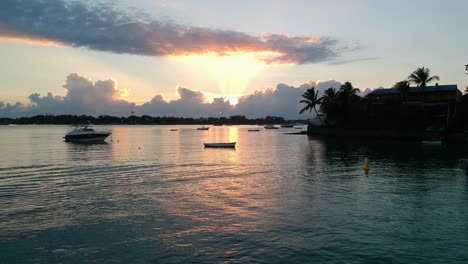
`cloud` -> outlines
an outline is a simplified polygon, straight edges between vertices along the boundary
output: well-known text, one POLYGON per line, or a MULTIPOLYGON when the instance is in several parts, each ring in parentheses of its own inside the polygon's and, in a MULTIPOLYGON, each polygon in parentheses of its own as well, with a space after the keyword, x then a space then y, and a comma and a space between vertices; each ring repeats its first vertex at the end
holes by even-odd
POLYGON ((356 62, 367 61, 371 61, 379 59, 375 57, 370 57, 368 58, 359 58, 353 59, 341 60, 337 60, 329 63, 329 65, 342 65, 356 62))
POLYGON ((17 103, 14 105, 7 104, 6 107, 0 107, 0 116, 8 117, 27 116, 42 114, 75 114, 100 115, 104 114, 123 115, 129 115, 136 105, 121 99, 122 91, 117 88, 116 83, 112 80, 108 80, 98 81, 94 83, 86 78, 74 73, 67 76, 65 84, 63 86, 67 91, 66 96, 56 96, 49 92, 46 96, 41 96, 37 93, 32 94, 28 97, 31 104, 27 106, 17 103))
POLYGON ((192 55, 210 53, 221 55, 227 55, 239 52, 251 52, 256 54, 257 59, 266 63, 282 64, 289 63, 295 64, 316 63, 337 59, 346 48, 340 47, 340 41, 325 37, 294 37, 278 34, 270 34, 262 36, 254 36, 238 31, 186 26, 174 22, 162 21, 150 18, 143 14, 133 14, 102 4, 88 5, 76 1, 54 0, 1 0, 0 5, 0 38, 28 41, 33 41, 46 44, 54 43, 76 47, 84 47, 89 49, 117 53, 122 53, 162 57, 192 55))
POLYGON ((215 98, 212 103, 205 103, 205 97, 202 92, 192 90, 179 86, 177 91, 180 98, 169 102, 166 102, 161 95, 157 95, 149 102, 137 107, 136 113, 140 114, 164 116, 192 117, 196 118, 201 117, 209 117, 207 116, 215 117, 231 113, 232 111, 232 107, 229 103, 229 101, 222 98, 215 98))
POLYGON ((101 80, 94 82, 73 72, 67 76, 63 86, 66 90, 66 94, 61 96, 50 93, 44 96, 34 93, 29 96, 30 105, 24 105, 20 103, 12 104, 6 104, 0 101, 0 117, 11 117, 30 116, 42 114, 72 114, 79 115, 83 114, 96 116, 103 115, 130 116, 133 112, 138 115, 192 117, 196 118, 203 117, 215 117, 237 115, 244 115, 250 118, 258 118, 270 115, 281 116, 288 119, 303 119, 311 116, 305 115, 300 116, 298 113, 301 108, 299 101, 305 90, 313 86, 322 94, 324 90, 333 87, 338 89, 342 83, 333 80, 319 82, 311 81, 296 87, 285 84, 278 84, 275 89, 271 88, 261 91, 256 91, 252 94, 240 97, 236 106, 232 106, 227 98, 214 98, 212 102, 208 102, 204 94, 181 86, 177 87, 179 98, 175 100, 167 101, 161 95, 157 95, 143 105, 139 105, 122 99, 122 92, 117 86, 116 82, 112 80, 101 80))

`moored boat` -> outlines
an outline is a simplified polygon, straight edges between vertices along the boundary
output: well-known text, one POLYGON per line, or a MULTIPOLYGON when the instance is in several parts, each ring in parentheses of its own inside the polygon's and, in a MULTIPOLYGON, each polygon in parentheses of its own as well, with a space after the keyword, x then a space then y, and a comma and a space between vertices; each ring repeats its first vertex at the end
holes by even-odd
POLYGON ((248 129, 248 132, 258 132, 261 130, 257 129, 248 129))
POLYGON ((209 130, 209 127, 202 126, 202 127, 197 128, 197 130, 209 130))
POLYGON ((204 143, 205 148, 235 148, 236 142, 230 142, 228 143, 204 143))
POLYGON ((425 140, 421 141, 422 144, 431 145, 441 145, 442 143, 442 141, 440 140, 425 140))
POLYGON ((267 129, 278 129, 278 127, 273 125, 265 125, 264 128, 267 129))
POLYGON ((103 131, 97 131, 93 129, 88 126, 83 126, 85 127, 77 127, 65 135, 64 140, 70 142, 103 142, 110 134, 111 136, 111 132, 103 131))

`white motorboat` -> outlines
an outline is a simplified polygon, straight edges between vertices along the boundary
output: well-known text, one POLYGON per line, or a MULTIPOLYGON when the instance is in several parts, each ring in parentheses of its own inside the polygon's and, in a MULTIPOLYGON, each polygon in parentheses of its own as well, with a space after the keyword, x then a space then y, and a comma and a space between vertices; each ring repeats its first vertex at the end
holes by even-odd
POLYGON ((205 148, 235 148, 236 142, 230 142, 228 143, 204 143, 205 148))
POLYGON ((85 127, 77 127, 75 128, 71 131, 67 133, 64 137, 65 141, 74 142, 103 142, 110 134, 111 136, 111 132, 103 131, 97 131, 93 129, 88 126, 83 126, 85 127))

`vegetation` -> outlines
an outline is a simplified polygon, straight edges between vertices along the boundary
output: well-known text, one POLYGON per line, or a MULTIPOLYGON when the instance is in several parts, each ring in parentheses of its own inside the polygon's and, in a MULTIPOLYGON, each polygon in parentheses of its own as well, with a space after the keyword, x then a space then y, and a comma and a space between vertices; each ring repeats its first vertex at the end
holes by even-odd
POLYGON ((400 98, 405 101, 407 102, 408 100, 408 94, 410 87, 410 81, 406 80, 404 80, 396 83, 395 84, 393 87, 394 88, 398 90, 399 90, 400 94, 400 98))
POLYGON ((430 76, 430 69, 423 67, 419 68, 418 68, 414 71, 408 76, 408 81, 417 85, 417 87, 421 87, 422 88, 426 87, 426 84, 435 80, 439 81, 439 77, 435 75, 434 76, 430 76))
POLYGON ((461 101, 448 104, 425 104, 423 95, 420 102, 414 102, 408 103, 408 96, 410 88, 410 84, 414 84, 423 89, 427 84, 440 79, 435 75, 431 75, 429 68, 421 67, 412 72, 407 79, 395 83, 393 87, 399 90, 401 96, 391 97, 385 101, 380 101, 377 104, 366 97, 361 97, 357 95, 358 89, 354 88, 350 82, 347 82, 338 89, 330 88, 325 90, 320 98, 317 91, 312 88, 306 91, 303 96, 305 100, 300 101, 307 104, 301 111, 301 113, 305 111, 317 108, 326 115, 326 120, 322 120, 324 124, 331 128, 338 128, 363 129, 372 130, 377 129, 411 131, 420 131, 431 126, 442 127, 449 131, 463 131, 468 129, 468 93, 463 96, 461 101))
MULTIPOLYGON (((249 119, 242 115, 237 115, 228 117, 193 118, 171 117, 155 117, 146 115, 140 116, 119 117, 104 115, 97 117, 86 115, 39 115, 31 117, 23 117, 14 119, 10 118, 0 118, 0 125, 16 124, 20 125, 33 124, 52 124, 61 125, 84 124, 102 124, 123 125, 127 124, 134 125, 175 125, 198 124, 231 124, 235 125, 246 124, 281 124, 286 122, 284 118, 273 116, 268 116, 264 118, 249 119)), ((302 120, 292 120, 299 122, 302 120)))
POLYGON ((318 112, 315 107, 320 103, 320 112, 326 114, 327 118, 327 122, 320 121, 328 126, 335 126, 346 127, 362 123, 359 119, 361 112, 365 110, 365 99, 357 95, 359 89, 353 87, 353 85, 349 82, 345 82, 337 92, 334 88, 330 88, 324 91, 324 95, 318 99, 318 91, 315 91, 314 87, 310 88, 302 95, 305 99, 299 102, 308 104, 302 109, 300 113, 303 113, 304 111, 314 109, 318 116, 318 112))
POLYGON ((301 114, 306 111, 309 110, 310 113, 313 109, 319 119, 321 124, 323 125, 323 123, 320 117, 316 108, 317 104, 320 104, 321 99, 323 98, 318 99, 318 89, 316 92, 314 87, 309 88, 311 89, 306 90, 306 91, 302 96, 304 99, 300 101, 300 103, 304 103, 307 105, 302 109, 300 110, 299 114, 301 114))

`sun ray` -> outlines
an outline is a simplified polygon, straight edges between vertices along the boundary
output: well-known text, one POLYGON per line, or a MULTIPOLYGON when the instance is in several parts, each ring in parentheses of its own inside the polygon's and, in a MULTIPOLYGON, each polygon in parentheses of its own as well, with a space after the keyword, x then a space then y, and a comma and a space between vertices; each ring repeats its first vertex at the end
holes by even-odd
MULTIPOLYGON (((174 55, 167 57, 177 62, 180 66, 195 69, 201 74, 208 74, 210 79, 214 79, 217 86, 217 92, 227 99, 232 98, 232 100, 229 100, 231 104, 237 104, 234 99, 243 94, 251 81, 262 72, 273 66, 265 63, 263 59, 267 57, 279 56, 277 52, 230 52, 221 54, 210 52, 209 53, 186 55, 174 55)), ((200 76, 202 79, 204 76, 200 76)))

